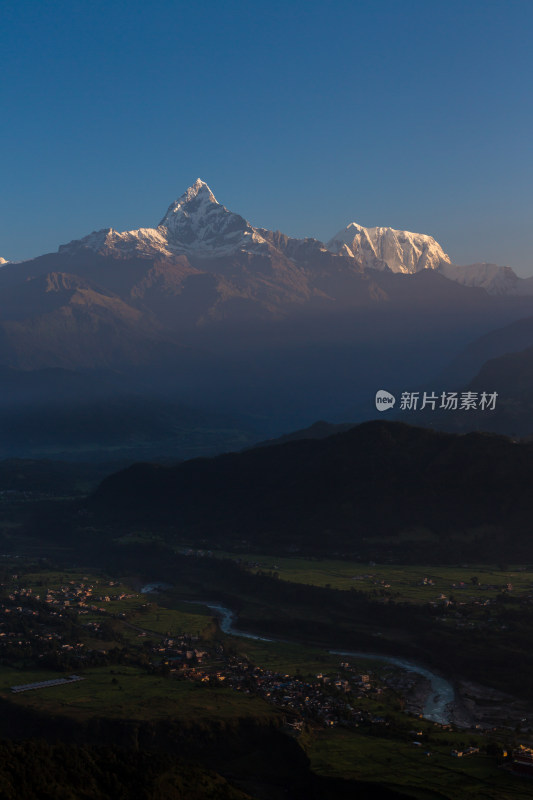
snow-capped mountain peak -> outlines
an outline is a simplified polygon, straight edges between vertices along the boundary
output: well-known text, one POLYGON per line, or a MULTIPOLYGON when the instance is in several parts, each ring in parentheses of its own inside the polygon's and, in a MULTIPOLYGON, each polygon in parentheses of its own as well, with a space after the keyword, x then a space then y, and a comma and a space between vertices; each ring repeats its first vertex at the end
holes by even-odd
POLYGON ((388 267, 392 272, 413 273, 425 269, 437 269, 441 263, 450 263, 450 259, 436 240, 429 235, 397 230, 387 227, 366 228, 353 221, 334 236, 327 244, 329 250, 336 253, 343 253, 361 260, 365 268, 369 268, 382 270, 388 267))
POLYGON ((144 257, 184 255, 203 259, 229 255, 240 251, 261 252, 268 246, 262 235, 241 216, 230 211, 218 202, 208 185, 198 178, 169 208, 157 228, 144 228, 120 233, 110 228, 101 230, 59 248, 60 252, 71 252, 81 248, 121 257, 136 254, 144 257))
POLYGON ((181 253, 203 257, 226 255, 239 250, 255 250, 265 243, 261 235, 241 216, 230 211, 218 202, 207 184, 198 178, 195 183, 170 206, 160 223, 158 229, 166 234, 170 248, 181 253))
POLYGON ((455 265, 437 241, 432 236, 384 227, 366 228, 353 221, 333 237, 326 245, 330 251, 361 260, 365 269, 383 270, 387 268, 396 273, 413 273, 428 269, 436 271, 448 279, 466 286, 480 288, 493 295, 512 294, 533 294, 533 280, 520 279, 510 267, 486 263, 479 263, 463 266, 455 265))
POLYGON ((202 180, 199 177, 175 202, 170 205, 165 215, 159 224, 159 226, 171 227, 175 215, 184 215, 189 216, 194 213, 204 212, 209 209, 209 204, 219 205, 214 195, 208 185, 202 180))

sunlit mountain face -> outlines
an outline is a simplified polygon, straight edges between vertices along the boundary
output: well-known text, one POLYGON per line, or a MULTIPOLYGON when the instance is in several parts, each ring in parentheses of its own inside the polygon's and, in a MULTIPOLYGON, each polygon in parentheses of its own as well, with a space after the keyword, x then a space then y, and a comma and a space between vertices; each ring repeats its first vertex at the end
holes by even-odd
MULTIPOLYGON (((4 263, 0 271, 0 366, 27 371, 47 369, 74 370, 88 375, 110 371, 131 392, 231 416, 233 422, 258 436, 277 435, 320 419, 351 422, 374 416, 373 396, 380 387, 395 391, 412 389, 443 371, 470 341, 497 328, 533 315, 533 300, 527 280, 517 278, 509 268, 479 263, 466 267, 452 264, 443 247, 430 236, 383 227, 365 228, 352 222, 325 244, 313 238, 299 239, 252 225, 217 201, 208 185, 199 179, 171 204, 157 226, 121 232, 108 228, 61 246, 58 251, 22 263, 4 263)), ((17 403, 8 390, 3 402, 6 409, 17 403)), ((27 394, 25 408, 29 408, 38 388, 27 394)))

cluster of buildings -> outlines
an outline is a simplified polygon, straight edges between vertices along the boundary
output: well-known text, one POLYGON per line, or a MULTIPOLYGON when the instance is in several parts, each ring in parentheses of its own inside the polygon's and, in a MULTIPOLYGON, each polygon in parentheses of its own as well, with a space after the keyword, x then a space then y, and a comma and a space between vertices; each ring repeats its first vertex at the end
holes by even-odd
POLYGON ((64 616, 61 611, 50 611, 50 617, 55 617, 58 622, 48 624, 42 617, 40 611, 30 607, 9 605, 9 601, 0 603, 0 659, 5 658, 9 661, 15 653, 17 659, 42 659, 51 653, 69 653, 81 658, 92 651, 85 647, 83 642, 73 640, 71 636, 67 636, 61 624, 64 616))
POLYGON ((452 756, 458 758, 464 757, 476 754, 480 752, 480 747, 471 746, 463 750, 452 749, 451 754, 452 756))
POLYGON ((183 678, 213 685, 222 685, 244 693, 256 695, 287 712, 294 728, 310 718, 329 727, 341 724, 355 727, 364 722, 383 725, 387 724, 386 720, 352 705, 354 698, 377 697, 384 691, 371 674, 360 674, 346 662, 341 662, 339 672, 334 679, 319 672, 312 681, 252 665, 245 657, 226 654, 221 644, 206 648, 198 648, 196 636, 181 636, 174 638, 166 638, 151 651, 160 656, 171 672, 183 678))
MULTIPOLYGON (((71 581, 55 590, 48 589, 43 601, 50 605, 62 608, 75 608, 79 613, 100 612, 106 612, 107 608, 101 605, 116 601, 138 597, 138 594, 117 593, 113 592, 107 593, 104 586, 100 587, 95 584, 89 583, 87 577, 81 581, 71 581)), ((109 581, 106 586, 115 587, 119 583, 114 581, 109 581)), ((22 591, 31 592, 30 588, 22 591)), ((39 595, 35 595, 38 600, 39 595)))
POLYGON ((512 756, 511 770, 516 774, 527 777, 533 778, 533 749, 524 745, 520 745, 517 749, 513 751, 512 756))
POLYGON ((137 594, 118 593, 106 591, 106 587, 118 587, 118 582, 108 580, 107 585, 97 586, 98 582, 90 584, 87 577, 80 581, 72 580, 56 589, 52 589, 44 587, 37 593, 30 587, 20 587, 12 591, 6 598, 12 602, 33 600, 41 601, 50 606, 63 609, 74 608, 80 613, 87 613, 91 611, 106 611, 107 609, 98 604, 138 597, 137 594))
MULTIPOLYGON (((104 654, 105 650, 91 650, 83 642, 73 638, 69 623, 72 619, 67 612, 74 611, 78 614, 105 613, 107 609, 94 603, 111 602, 111 599, 122 599, 128 595, 121 594, 113 596, 92 594, 96 586, 82 582, 70 581, 69 583, 54 590, 43 588, 36 591, 30 587, 20 587, 13 589, 0 600, 0 658, 18 652, 21 658, 41 659, 51 653, 67 653, 81 659, 94 652, 104 654)), ((100 622, 89 622, 82 626, 97 636, 100 628, 100 622)))

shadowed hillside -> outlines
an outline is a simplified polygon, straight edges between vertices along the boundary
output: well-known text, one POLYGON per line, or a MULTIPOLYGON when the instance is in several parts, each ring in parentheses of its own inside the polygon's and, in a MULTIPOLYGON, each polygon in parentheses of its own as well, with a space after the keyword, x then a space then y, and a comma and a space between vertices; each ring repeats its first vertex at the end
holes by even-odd
POLYGON ((529 489, 533 475, 533 446, 486 434, 452 435, 377 420, 322 440, 305 440, 185 463, 175 467, 136 465, 103 481, 90 503, 97 512, 112 515, 119 525, 135 519, 145 525, 164 528, 203 545, 269 548, 284 552, 333 553, 392 560, 429 558, 449 561, 521 557, 533 558, 529 534, 533 503, 529 489))

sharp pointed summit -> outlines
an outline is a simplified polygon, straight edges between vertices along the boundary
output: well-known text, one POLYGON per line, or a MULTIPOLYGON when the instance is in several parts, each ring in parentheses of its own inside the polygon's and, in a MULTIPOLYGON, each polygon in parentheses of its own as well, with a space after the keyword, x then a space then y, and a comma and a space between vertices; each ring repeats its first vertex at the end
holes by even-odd
POLYGON ((159 225, 159 230, 166 233, 169 246, 174 252, 197 257, 214 257, 228 255, 237 251, 250 249, 250 242, 254 246, 263 242, 262 238, 252 226, 241 216, 230 211, 218 202, 208 185, 198 178, 175 202, 171 204, 159 225))
POLYGON ((158 225, 168 227, 172 220, 174 214, 182 214, 188 215, 198 210, 200 206, 206 206, 208 209, 208 204, 212 204, 219 205, 213 193, 207 184, 202 179, 198 178, 177 200, 170 205, 165 215, 158 225))
POLYGON ((111 229, 105 229, 60 247, 61 252, 72 252, 81 248, 121 257, 134 254, 144 257, 183 255, 204 259, 227 256, 241 251, 254 253, 261 252, 268 246, 260 232, 238 214, 232 212, 218 202, 207 184, 199 178, 176 200, 172 203, 156 228, 146 228, 120 233, 111 229))

